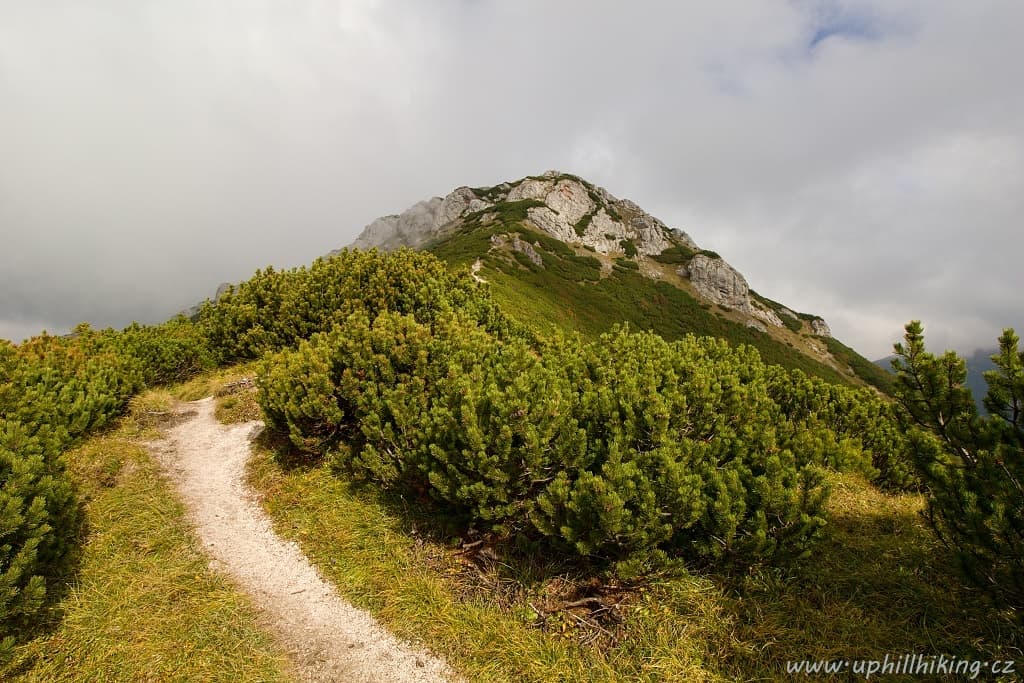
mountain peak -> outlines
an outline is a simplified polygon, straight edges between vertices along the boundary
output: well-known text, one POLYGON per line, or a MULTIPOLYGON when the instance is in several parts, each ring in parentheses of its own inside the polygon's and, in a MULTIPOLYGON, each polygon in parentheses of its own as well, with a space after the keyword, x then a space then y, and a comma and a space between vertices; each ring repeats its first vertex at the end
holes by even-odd
POLYGON ((417 203, 401 214, 382 217, 367 225, 351 246, 358 248, 396 249, 403 246, 416 248, 441 235, 472 214, 515 202, 530 203, 525 218, 539 229, 568 244, 579 244, 604 254, 622 251, 622 241, 629 241, 639 254, 653 256, 679 244, 695 251, 699 250, 695 242, 682 230, 670 228, 629 200, 616 198, 607 191, 577 176, 556 170, 550 170, 538 176, 531 176, 490 187, 458 187, 445 197, 436 197, 417 203))
POLYGON ((820 317, 797 313, 752 291, 745 277, 715 252, 702 249, 684 230, 672 228, 628 199, 622 199, 578 176, 557 169, 488 187, 458 187, 445 196, 422 200, 400 214, 382 217, 368 224, 351 246, 359 249, 441 248, 476 231, 481 236, 457 256, 461 265, 477 267, 514 267, 519 258, 525 259, 529 266, 543 271, 554 256, 553 248, 592 263, 600 280, 613 277, 624 268, 641 277, 633 283, 642 290, 650 280, 682 290, 708 310, 715 306, 717 315, 803 351, 817 361, 839 369, 826 341, 832 336, 828 326, 820 317))

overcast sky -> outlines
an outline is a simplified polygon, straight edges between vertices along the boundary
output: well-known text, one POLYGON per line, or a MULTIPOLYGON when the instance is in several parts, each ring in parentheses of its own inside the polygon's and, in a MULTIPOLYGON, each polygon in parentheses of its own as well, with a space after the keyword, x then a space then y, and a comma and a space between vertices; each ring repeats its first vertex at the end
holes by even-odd
POLYGON ((658 2, 195 0, 0 0, 0 336, 18 340, 43 328, 60 333, 83 319, 100 326, 159 321, 264 265, 296 266, 352 241, 365 223, 461 185, 487 185, 553 169, 577 173, 636 203, 734 264, 760 293, 827 319, 837 337, 873 359, 887 354, 908 319, 923 318, 931 344, 968 350, 991 345, 1004 325, 1024 331, 1024 40, 1024 2, 889 0, 874 2, 658 2))

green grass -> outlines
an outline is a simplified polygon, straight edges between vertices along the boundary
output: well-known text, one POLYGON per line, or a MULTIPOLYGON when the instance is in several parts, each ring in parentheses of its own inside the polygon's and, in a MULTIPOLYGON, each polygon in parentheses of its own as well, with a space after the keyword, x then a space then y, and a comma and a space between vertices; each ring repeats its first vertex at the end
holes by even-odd
POLYGON ((830 475, 834 493, 830 503, 831 534, 808 560, 779 569, 767 567, 739 574, 724 570, 651 578, 646 584, 618 589, 605 578, 559 563, 557 558, 525 557, 499 550, 495 558, 477 565, 457 548, 457 541, 433 523, 429 508, 381 494, 370 487, 347 482, 324 467, 294 463, 267 443, 257 452, 249 474, 280 534, 296 541, 350 601, 369 610, 398 635, 420 639, 474 681, 717 681, 782 679, 787 659, 878 658, 906 653, 954 654, 960 657, 1021 659, 1022 633, 1008 615, 990 611, 952 574, 950 559, 919 517, 923 499, 915 495, 887 496, 856 475, 830 475), (618 601, 621 623, 586 624, 588 611, 555 609, 599 586, 609 591, 608 603, 618 601))
POLYGON ((651 257, 655 260, 662 263, 672 265, 689 263, 696 252, 685 245, 681 244, 677 244, 664 250, 659 254, 651 257))
POLYGON ((587 213, 580 218, 574 225, 574 229, 577 235, 581 237, 585 235, 587 229, 595 214, 593 213, 587 213))
POLYGON ((838 362, 850 367, 855 374, 867 383, 887 394, 891 394, 894 389, 893 375, 869 360, 866 359, 836 339, 829 337, 822 338, 829 351, 838 362))
POLYGON ((170 399, 167 394, 152 394, 135 399, 133 413, 116 429, 88 440, 84 445, 68 454, 69 468, 84 497, 88 528, 81 564, 74 584, 55 607, 49 623, 16 648, 13 660, 0 673, 0 681, 288 681, 285 658, 258 627, 252 605, 227 580, 213 573, 194 539, 181 506, 140 441, 157 437, 156 428, 169 418, 170 399))
POLYGON ((626 263, 616 263, 610 276, 602 279, 600 261, 593 257, 579 255, 564 243, 550 236, 531 230, 515 219, 483 225, 473 220, 463 229, 429 246, 429 250, 455 266, 466 266, 481 257, 488 270, 485 275, 495 299, 507 314, 541 334, 549 333, 553 326, 593 338, 607 331, 616 323, 629 323, 634 329, 651 330, 672 341, 690 333, 723 338, 733 344, 747 344, 756 347, 765 361, 794 369, 837 383, 851 383, 850 378, 769 336, 711 312, 689 293, 667 282, 646 278, 626 263), (491 235, 515 232, 530 243, 539 242, 544 268, 533 265, 520 255, 489 252, 491 235))
POLYGON ((261 419, 262 415, 256 400, 257 391, 253 389, 218 398, 215 415, 218 420, 225 424, 243 423, 261 419))
POLYGON ((787 315, 781 315, 780 313, 779 317, 787 328, 794 333, 800 333, 803 329, 803 324, 799 319, 791 317, 787 315))

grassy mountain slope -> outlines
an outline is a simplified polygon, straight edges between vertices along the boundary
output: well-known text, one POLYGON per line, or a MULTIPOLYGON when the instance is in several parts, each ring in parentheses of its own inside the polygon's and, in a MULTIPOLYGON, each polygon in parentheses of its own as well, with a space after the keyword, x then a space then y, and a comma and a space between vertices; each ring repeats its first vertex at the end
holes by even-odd
POLYGON ((542 333, 553 326, 595 337, 618 323, 627 323, 633 328, 654 331, 671 340, 690 333, 724 338, 735 344, 748 344, 757 348, 765 360, 832 381, 873 385, 885 391, 887 377, 859 355, 835 340, 810 337, 802 320, 797 330, 788 327, 762 332, 744 324, 742 314, 698 299, 674 273, 672 265, 637 256, 599 254, 577 245, 569 245, 533 227, 527 219, 527 209, 536 205, 532 200, 496 205, 493 209, 472 214, 456 228, 424 247, 456 267, 469 267, 479 259, 478 275, 488 282, 496 299, 508 313, 542 333), (523 242, 531 244, 542 262, 537 264, 525 254, 491 240, 517 234, 523 242))

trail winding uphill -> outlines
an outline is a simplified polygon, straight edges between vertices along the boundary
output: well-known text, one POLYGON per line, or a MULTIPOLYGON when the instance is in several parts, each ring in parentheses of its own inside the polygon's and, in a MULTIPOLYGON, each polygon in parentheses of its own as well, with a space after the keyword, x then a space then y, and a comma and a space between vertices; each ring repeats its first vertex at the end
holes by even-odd
POLYGON ((372 616, 341 599, 331 584, 323 580, 295 544, 279 538, 244 480, 251 439, 261 426, 258 422, 226 426, 214 419, 214 399, 208 398, 188 404, 190 417, 170 430, 166 440, 153 446, 157 456, 173 479, 195 525, 199 539, 216 567, 232 576, 244 591, 251 595, 266 625, 280 640, 290 655, 300 680, 380 683, 435 682, 455 679, 444 662, 397 639, 376 622, 372 616))

